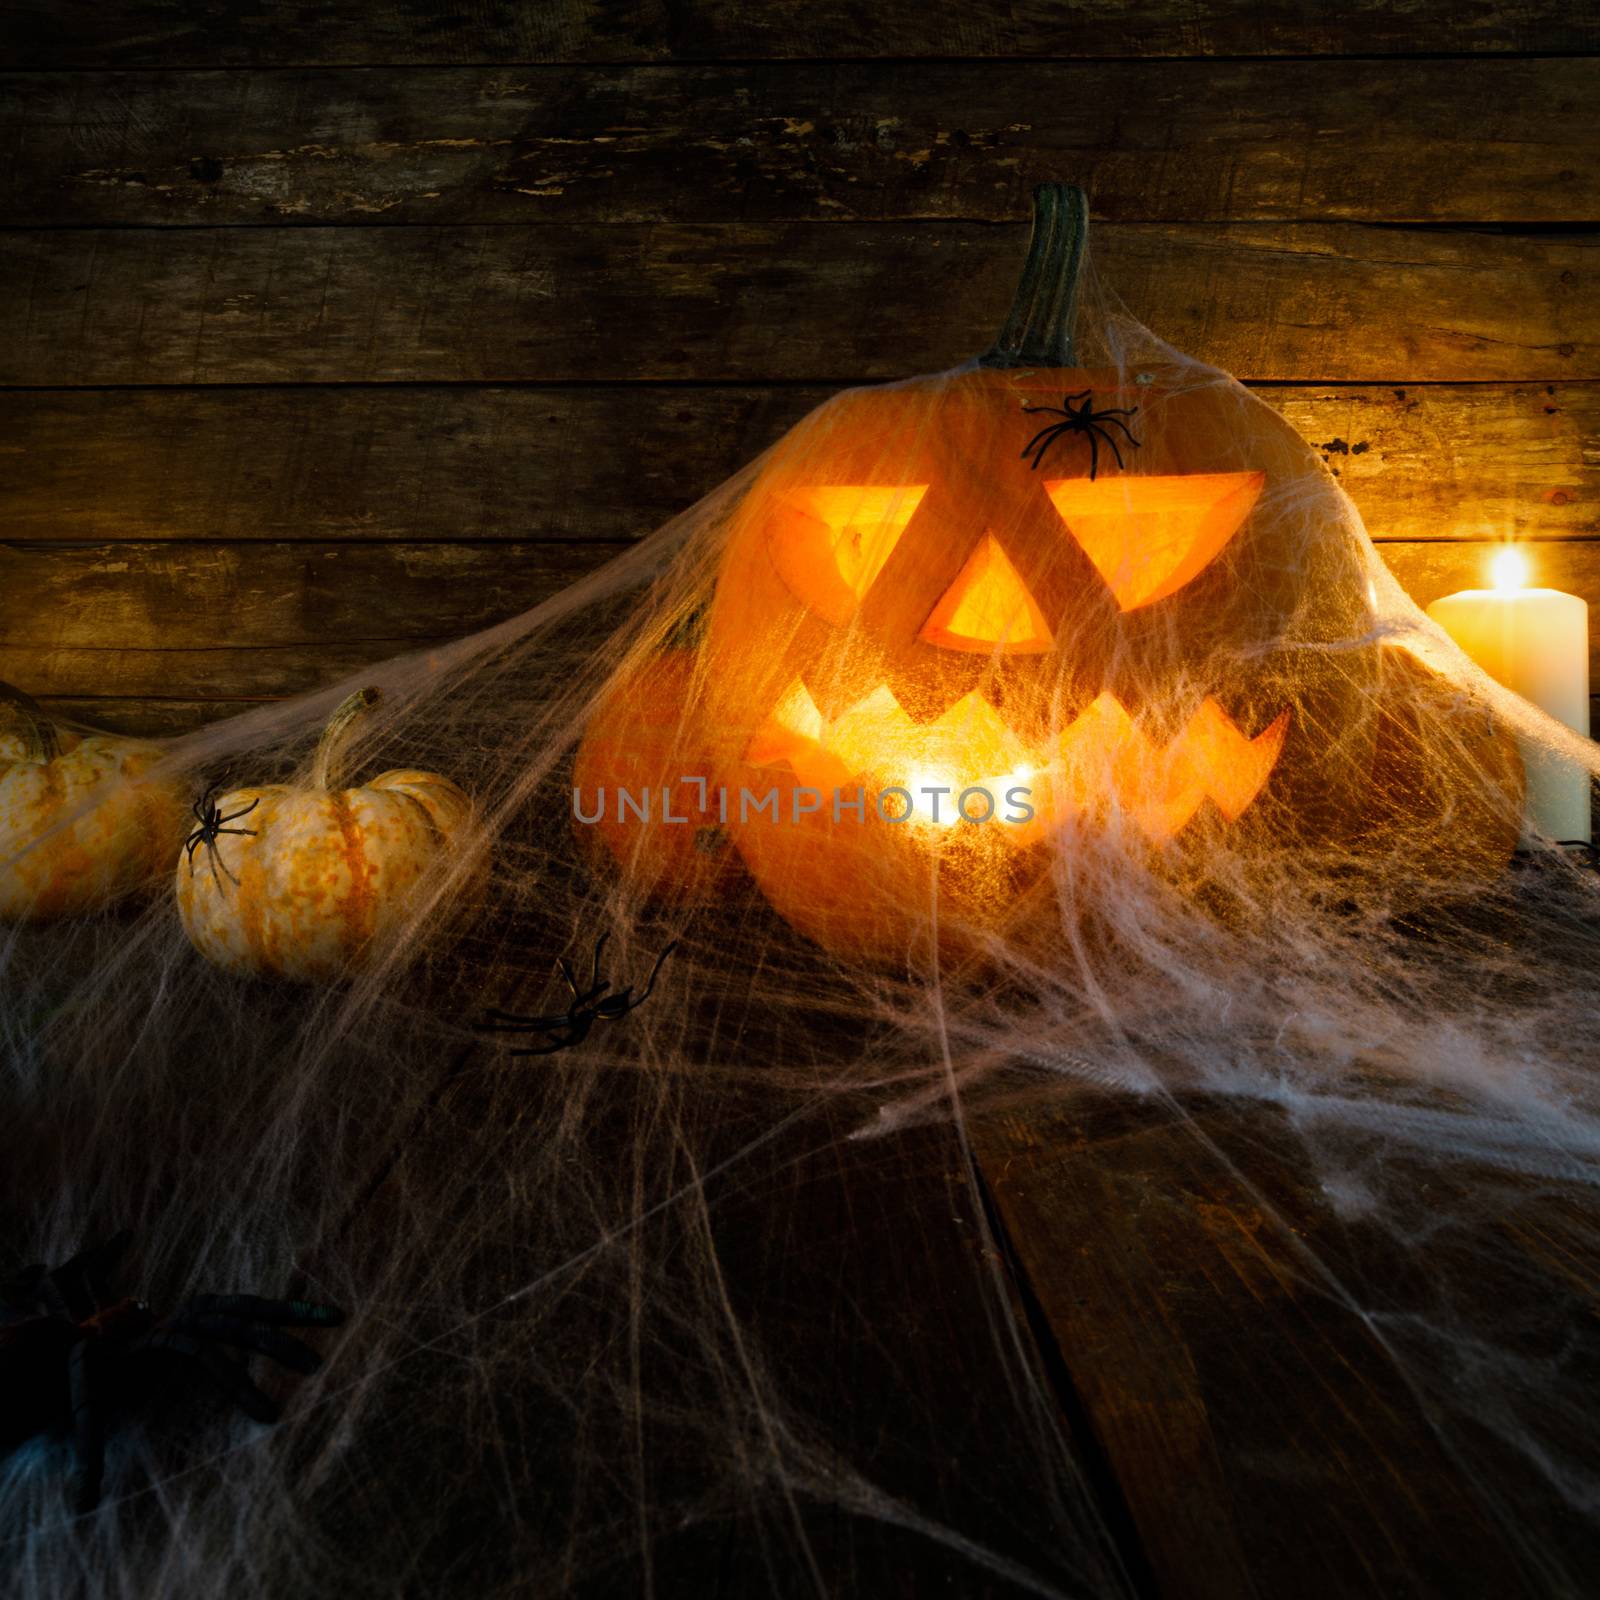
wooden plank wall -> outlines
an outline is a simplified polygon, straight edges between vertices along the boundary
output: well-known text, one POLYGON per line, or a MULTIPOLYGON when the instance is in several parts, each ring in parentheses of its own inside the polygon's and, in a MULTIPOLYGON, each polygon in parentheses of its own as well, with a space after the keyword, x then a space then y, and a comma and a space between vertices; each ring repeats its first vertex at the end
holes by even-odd
POLYGON ((492 6, 23 0, 0 33, 0 464, 0 676, 111 727, 168 731, 322 683, 368 660, 493 621, 539 599, 693 501, 838 384, 945 366, 983 347, 1008 301, 1034 181, 1076 178, 1092 190, 1099 260, 1131 308, 1160 333, 1254 385, 1328 455, 1405 581, 1422 600, 1478 578, 1487 538, 1535 540, 1538 577, 1600 601, 1600 136, 1600 12, 1562 0, 1216 0, 1038 3, 1027 0, 635 0, 492 6))

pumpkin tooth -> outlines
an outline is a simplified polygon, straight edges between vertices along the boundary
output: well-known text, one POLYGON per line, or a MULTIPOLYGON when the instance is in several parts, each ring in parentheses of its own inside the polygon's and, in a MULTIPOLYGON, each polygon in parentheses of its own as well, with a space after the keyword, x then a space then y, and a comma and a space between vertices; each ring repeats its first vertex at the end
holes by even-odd
POLYGON ((930 722, 914 723, 887 684, 881 684, 835 719, 825 719, 802 681, 796 678, 747 748, 746 761, 755 767, 788 763, 801 781, 824 789, 842 773, 847 779, 869 774, 882 783, 905 784, 908 774, 937 773, 954 787, 1007 781, 1016 774, 1047 767, 1061 784, 1064 804, 1081 812, 1110 795, 1148 838, 1161 843, 1177 835, 1209 797, 1229 821, 1236 821, 1256 799, 1279 759, 1291 715, 1286 710, 1253 739, 1245 734, 1213 697, 1206 697, 1180 732, 1163 747, 1146 734, 1115 694, 1105 690, 1060 734, 1053 766, 1027 747, 979 690, 971 691, 930 722))
POLYGON ((1061 735, 1062 764, 1070 801, 1084 807, 1098 794, 1113 793, 1141 830, 1156 843, 1174 837, 1209 797, 1230 821, 1236 821, 1257 797, 1278 760, 1290 719, 1287 710, 1253 739, 1244 734, 1212 696, 1206 698, 1179 734, 1162 749, 1140 728, 1117 698, 1106 690, 1061 735))
POLYGON ((1279 758, 1292 713, 1286 709, 1254 739, 1247 737, 1214 699, 1208 696, 1170 749, 1195 772, 1206 793, 1230 821, 1236 821, 1257 797, 1279 758))
POLYGON ((795 741, 821 742, 823 719, 809 691, 800 679, 796 678, 750 743, 744 759, 750 764, 757 766, 774 764, 790 758, 795 741))
POLYGON ((796 679, 747 748, 746 760, 752 765, 796 764, 819 752, 844 767, 851 776, 869 772, 895 782, 904 776, 901 768, 955 773, 975 781, 1028 764, 1029 753, 992 704, 977 690, 969 692, 935 719, 921 723, 912 720, 888 684, 881 684, 834 719, 824 719, 804 685, 796 679))

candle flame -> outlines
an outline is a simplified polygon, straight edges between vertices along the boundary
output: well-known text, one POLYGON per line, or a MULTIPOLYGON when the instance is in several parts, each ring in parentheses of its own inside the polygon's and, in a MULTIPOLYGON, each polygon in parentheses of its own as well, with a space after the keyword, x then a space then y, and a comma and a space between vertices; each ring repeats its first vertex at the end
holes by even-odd
POLYGON ((1525 585, 1528 573, 1526 558, 1520 550, 1514 547, 1507 547, 1494 557, 1491 566, 1492 579, 1496 590, 1503 593, 1517 592, 1525 585))

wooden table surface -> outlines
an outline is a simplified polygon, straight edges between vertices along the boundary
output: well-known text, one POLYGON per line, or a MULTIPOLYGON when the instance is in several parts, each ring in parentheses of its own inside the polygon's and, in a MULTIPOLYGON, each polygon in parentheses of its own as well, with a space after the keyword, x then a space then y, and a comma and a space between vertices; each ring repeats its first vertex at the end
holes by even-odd
MULTIPOLYGON (((1600 1572, 1600 1528, 1559 1501, 1535 1456, 1539 1417, 1521 1440, 1474 1423, 1502 1403, 1516 1360, 1561 1354, 1564 1370, 1600 1370, 1600 1237, 1586 1190, 1367 1141, 1369 1204, 1336 1204, 1338 1127, 1301 1125, 1280 1107, 1246 1099, 1114 1093, 1088 1086, 971 1107, 960 1129, 946 1116, 880 1137, 856 1137, 880 1101, 854 1094, 793 1119, 793 1100, 762 1093, 757 1072, 732 1093, 698 1157, 710 1173, 702 1203, 728 1303, 796 1426, 810 1430, 835 1475, 801 1512, 814 1575, 743 1516, 709 1517, 657 1546, 652 1576, 661 1594, 831 1593, 872 1595, 1079 1593, 1200 1600, 1404 1596, 1473 1600, 1570 1592, 1560 1574, 1600 1572), (1498 1355, 1476 1370, 1466 1346, 1478 1331, 1498 1355)), ((430 1101, 384 1178, 494 1167, 506 1104, 469 1068, 430 1101)), ((554 995, 550 973, 516 964, 503 980, 528 998, 554 995)), ((562 1056, 527 1091, 560 1098, 562 1056)), ((484 952, 520 948, 490 929, 484 952)), ((613 1573, 591 1592, 626 1592, 613 1573)))
MULTIPOLYGON (((1387 1228, 1341 1220, 1317 1181, 1318 1163, 1279 1111, 1220 1104, 1183 1110, 1096 1106, 1042 1128, 1019 1122, 985 1135, 983 1169, 1049 1342, 1054 1381, 1072 1392, 1121 1497, 1155 1594, 1175 1596, 1310 1595, 1514 1595, 1564 1592, 1539 1572, 1538 1550, 1574 1571, 1600 1571, 1600 1535, 1555 1498, 1540 1470, 1511 1447, 1461 1439, 1459 1392, 1442 1406, 1415 1385, 1423 1351, 1388 1342, 1409 1309, 1425 1317, 1434 1284, 1387 1228)), ((1578 1195, 1534 1205, 1516 1234, 1486 1221, 1469 1257, 1475 1281, 1459 1316, 1493 1322, 1496 1307, 1536 1308, 1544 1329, 1596 1353, 1597 1261, 1578 1195)), ((1418 1162, 1411 1233, 1425 1239, 1426 1208, 1459 1202, 1418 1162)))
MULTIPOLYGON (((1527 1597, 1569 1592, 1551 1573, 1600 1571, 1600 1530, 1558 1502, 1537 1465, 1505 1442, 1463 1433, 1462 1393, 1417 1384, 1429 1353, 1403 1340, 1407 1313, 1428 1314, 1443 1274, 1422 1272, 1391 1228, 1423 1234, 1426 1215, 1390 1210, 1384 1228, 1339 1216, 1320 1187, 1318 1162, 1279 1111, 1232 1102, 1156 1103, 1086 1091, 1055 1110, 976 1118, 970 1153, 947 1124, 868 1141, 848 1139, 851 1112, 804 1119, 761 1157, 705 1187, 723 1293, 793 1421, 831 1462, 827 1492, 801 1497, 800 1526, 815 1572, 803 1570, 793 1532, 773 1540, 743 1514, 705 1516, 653 1545, 651 1579, 663 1596, 827 1593, 871 1595, 1085 1593, 1192 1600, 1295 1596, 1527 1597)), ((1592 1365, 1600 1356, 1600 1272, 1587 1202, 1547 1190, 1536 1203, 1457 1241, 1472 1279, 1452 1313, 1592 1365)), ((468 1089, 444 1099, 401 1158, 468 1172, 499 1137, 505 1118, 468 1089)), ((1423 1209, 1448 1206, 1436 1168, 1393 1176, 1390 1207, 1411 1181, 1423 1209)), ((577 1592, 621 1595, 643 1579, 627 1561, 577 1592)), ((671 1477, 670 1452, 652 1470, 671 1477)))

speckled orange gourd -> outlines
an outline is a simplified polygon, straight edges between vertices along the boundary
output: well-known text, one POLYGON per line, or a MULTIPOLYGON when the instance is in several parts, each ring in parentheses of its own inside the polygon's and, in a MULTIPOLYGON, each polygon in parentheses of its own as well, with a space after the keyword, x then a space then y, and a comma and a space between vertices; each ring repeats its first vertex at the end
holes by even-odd
POLYGON ((80 736, 54 727, 39 707, 20 692, 0 684, 0 921, 51 921, 102 908, 169 872, 184 837, 186 808, 179 786, 150 775, 164 754, 155 744, 108 735, 80 736))
POLYGON ((182 923, 194 947, 219 967, 246 975, 273 975, 304 982, 334 980, 368 964, 406 915, 413 890, 446 852, 461 843, 472 815, 471 799, 454 782, 436 773, 405 769, 387 771, 359 787, 339 788, 330 783, 332 764, 356 721, 378 699, 375 689, 355 694, 336 711, 320 744, 310 787, 271 785, 233 789, 217 801, 222 814, 248 812, 232 825, 250 832, 223 834, 215 842, 221 870, 214 871, 205 843, 177 865, 176 890, 182 923))

